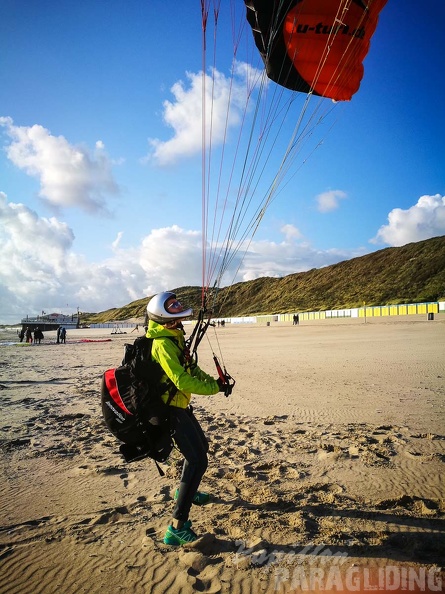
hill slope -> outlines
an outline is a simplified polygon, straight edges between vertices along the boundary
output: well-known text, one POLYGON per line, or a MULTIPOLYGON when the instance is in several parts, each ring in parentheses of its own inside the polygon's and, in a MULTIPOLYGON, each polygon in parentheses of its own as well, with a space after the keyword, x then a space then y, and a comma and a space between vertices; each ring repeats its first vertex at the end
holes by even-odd
MULTIPOLYGON (((214 316, 229 317, 248 315, 338 309, 362 306, 364 301, 368 305, 377 305, 434 301, 445 299, 445 235, 395 248, 388 248, 360 257, 322 268, 275 278, 265 277, 237 284, 219 290, 214 309, 214 316)), ((132 318, 143 318, 149 297, 131 303, 124 307, 112 309, 96 314, 84 314, 83 322, 93 323, 132 318)), ((201 291, 200 287, 182 287, 174 290, 179 299, 197 311, 200 307, 201 291)))

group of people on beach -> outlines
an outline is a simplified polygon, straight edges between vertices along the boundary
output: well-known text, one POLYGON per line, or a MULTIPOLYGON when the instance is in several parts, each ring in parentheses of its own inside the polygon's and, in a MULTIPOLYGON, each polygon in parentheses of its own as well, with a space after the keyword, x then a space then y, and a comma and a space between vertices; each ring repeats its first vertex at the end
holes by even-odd
POLYGON ((20 342, 26 341, 24 342, 31 344, 34 342, 34 344, 41 344, 41 340, 45 338, 42 331, 38 326, 33 333, 29 327, 26 328, 26 330, 22 327, 21 331, 17 331, 20 342))
MULTIPOLYGON (((17 332, 20 342, 24 341, 29 344, 40 344, 44 337, 42 330, 38 327, 33 331, 28 327, 24 328, 22 327, 20 331, 18 329, 17 332)), ((56 337, 56 344, 66 343, 66 329, 60 325, 57 330, 56 337)))
POLYGON ((66 342, 66 330, 63 326, 59 326, 57 330, 56 337, 56 343, 58 344, 62 343, 65 344, 66 342))

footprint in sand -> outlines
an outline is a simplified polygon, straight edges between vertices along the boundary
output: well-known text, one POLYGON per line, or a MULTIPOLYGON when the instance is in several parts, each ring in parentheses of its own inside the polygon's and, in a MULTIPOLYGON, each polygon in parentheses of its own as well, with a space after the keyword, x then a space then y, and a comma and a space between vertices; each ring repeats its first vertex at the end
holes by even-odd
POLYGON ((122 473, 124 474, 119 475, 119 479, 120 477, 123 481, 123 484, 125 488, 127 488, 129 483, 128 478, 128 474, 126 473, 122 473))

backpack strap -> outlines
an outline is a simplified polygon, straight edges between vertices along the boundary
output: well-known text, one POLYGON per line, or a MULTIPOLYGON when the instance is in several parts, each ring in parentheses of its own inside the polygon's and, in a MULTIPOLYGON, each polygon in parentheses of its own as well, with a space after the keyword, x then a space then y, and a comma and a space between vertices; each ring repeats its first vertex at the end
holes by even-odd
POLYGON ((167 400, 166 405, 168 406, 170 405, 172 401, 174 396, 177 394, 178 390, 171 380, 168 381, 171 383, 171 386, 168 391, 169 391, 169 396, 167 400))
MULTIPOLYGON (((167 377, 165 383, 164 381, 161 385, 165 387, 165 391, 168 391, 169 395, 165 405, 170 406, 173 399, 179 390, 171 380, 167 377)), ((175 345, 179 348, 181 352, 179 360, 182 366, 184 365, 185 357, 183 349, 182 350, 180 346, 175 338, 171 336, 164 336, 161 338, 167 338, 175 343, 175 345)), ((156 340, 155 336, 152 340, 156 340)))

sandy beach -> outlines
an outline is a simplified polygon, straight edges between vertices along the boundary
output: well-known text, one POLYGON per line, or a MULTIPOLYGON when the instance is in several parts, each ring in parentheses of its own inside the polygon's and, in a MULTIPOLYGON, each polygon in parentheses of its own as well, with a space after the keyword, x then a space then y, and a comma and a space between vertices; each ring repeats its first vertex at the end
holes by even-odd
POLYGON ((211 348, 220 356, 237 383, 232 396, 193 397, 194 409, 210 441, 210 464, 200 488, 212 494, 211 504, 191 509, 194 530, 203 537, 188 547, 170 548, 161 541, 170 518, 182 460, 174 453, 161 478, 151 459, 128 464, 120 457, 117 442, 101 422, 99 392, 102 373, 121 362, 124 343, 134 341, 137 333, 111 334, 111 329, 69 330, 66 345, 55 344, 55 332, 46 333, 42 345, 19 345, 14 333, 0 332, 1 473, 0 593, 5 594, 235 593, 243 594, 308 591, 416 590, 414 581, 432 591, 445 589, 445 575, 440 568, 445 562, 445 318, 439 314, 433 322, 420 317, 362 320, 350 319, 264 326, 227 324, 225 328, 212 328, 200 348, 200 367, 215 375, 211 348))

